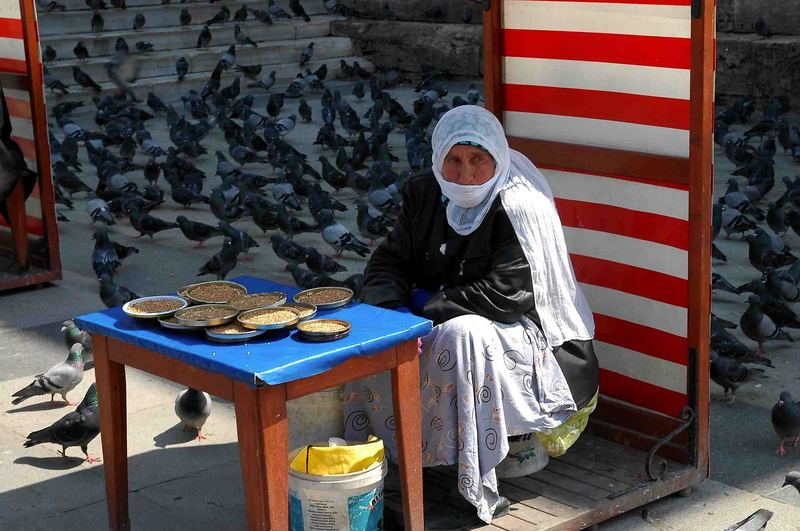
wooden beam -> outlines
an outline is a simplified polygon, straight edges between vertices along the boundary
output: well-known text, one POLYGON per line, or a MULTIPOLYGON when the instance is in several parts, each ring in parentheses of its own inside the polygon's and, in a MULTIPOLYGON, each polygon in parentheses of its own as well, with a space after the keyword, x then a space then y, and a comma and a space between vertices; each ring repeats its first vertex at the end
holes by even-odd
POLYGON ((10 226, 13 240, 16 260, 21 271, 27 271, 30 265, 29 242, 27 232, 27 219, 25 206, 24 187, 24 183, 20 180, 10 194, 6 201, 7 210, 9 217, 8 221, 10 226))
POLYGON ((503 107, 502 94, 502 84, 503 80, 502 67, 502 0, 490 1, 490 10, 484 11, 483 18, 483 71, 485 108, 495 114, 498 120, 503 121, 502 111, 503 107))
POLYGON ((370 357, 359 356, 349 359, 336 367, 321 374, 287 383, 287 399, 292 400, 308 394, 326 389, 360 378, 392 369, 396 363, 395 347, 370 357))

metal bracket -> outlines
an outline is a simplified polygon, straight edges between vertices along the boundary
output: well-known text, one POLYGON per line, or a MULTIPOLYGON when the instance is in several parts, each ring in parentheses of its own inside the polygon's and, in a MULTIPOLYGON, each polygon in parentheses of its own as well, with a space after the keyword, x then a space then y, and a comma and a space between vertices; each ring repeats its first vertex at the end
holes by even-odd
POLYGON ((646 472, 649 478, 654 481, 661 480, 665 478, 668 466, 666 460, 661 460, 659 464, 659 468, 658 472, 654 474, 652 470, 653 466, 653 460, 657 451, 678 434, 687 428, 693 423, 695 416, 694 410, 689 406, 684 406, 679 417, 685 421, 678 426, 662 439, 653 446, 649 452, 645 465, 646 472))

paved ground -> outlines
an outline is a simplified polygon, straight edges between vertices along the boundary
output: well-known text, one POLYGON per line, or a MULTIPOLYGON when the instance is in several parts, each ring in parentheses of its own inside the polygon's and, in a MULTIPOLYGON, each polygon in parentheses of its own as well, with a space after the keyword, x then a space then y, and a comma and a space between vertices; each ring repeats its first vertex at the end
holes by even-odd
MULTIPOLYGON (((245 526, 232 406, 219 401, 205 431, 208 441, 198 442, 180 430, 171 407, 177 386, 129 369, 129 433, 131 508, 136 529, 192 529, 201 525, 210 529, 237 529, 245 526)), ((781 389, 799 390, 800 367, 790 344, 773 343, 766 346, 778 369, 768 371, 763 381, 742 389, 734 406, 712 405, 712 479, 699 486, 690 498, 672 497, 652 504, 645 519, 638 510, 601 525, 602 530, 676 529, 722 529, 763 506, 777 513, 768 529, 800 529, 800 495, 792 489, 780 487, 785 471, 800 468, 800 449, 791 449, 786 459, 774 455, 776 440, 769 424, 769 411, 781 389)), ((84 529, 93 525, 106 525, 102 465, 63 460, 51 445, 22 449, 26 433, 49 424, 69 410, 35 399, 18 406, 0 407, 0 529, 84 529)), ((88 225, 84 199, 77 199, 75 211, 64 211, 71 221, 60 226, 64 279, 54 286, 0 295, 0 396, 7 396, 29 382, 32 376, 65 357, 65 347, 59 332, 60 321, 101 307, 90 262, 92 226, 88 225)), ((198 268, 215 252, 220 242, 212 240, 206 250, 194 250, 177 230, 160 234, 153 240, 136 240, 128 222, 123 220, 111 229, 112 238, 127 245, 136 244, 142 253, 129 259, 118 275, 118 282, 144 295, 164 292, 194 280, 198 268)), ((342 423, 330 405, 337 395, 334 390, 290 405, 293 446, 320 433, 337 433, 342 423), (299 412, 328 411, 310 420, 299 412)), ((274 259, 267 237, 257 237, 263 246, 253 251, 254 261, 240 263, 234 274, 256 274, 289 283, 290 277, 274 259)), ((722 240, 719 245, 730 258, 728 265, 715 264, 715 269, 737 285, 755 276, 746 259, 746 243, 722 240)), ((299 125, 290 139, 314 161, 318 152, 311 145, 320 121, 317 98, 311 98, 316 117, 312 126, 299 125)), ((714 297, 715 313, 736 322, 743 309, 742 298, 721 294, 714 297)), ((211 222, 213 218, 203 207, 187 212, 173 207, 169 202, 155 213, 166 220, 183 213, 192 219, 211 222)), ((732 166, 718 151, 716 174, 718 196, 732 166)), ((788 156, 778 155, 776 178, 795 174, 794 165, 788 156)), ((95 377, 90 370, 70 398, 79 399, 95 377)), ((363 269, 364 259, 345 258, 348 274, 363 269)), ((321 243, 318 235, 300 235, 297 240, 306 245, 321 243)), ((199 163, 212 176, 215 161, 206 155, 199 163)), ((467 83, 452 83, 450 96, 465 93, 467 83)), ((167 146, 166 132, 153 127, 154 138, 167 146)), ((410 88, 398 92, 405 105, 415 96, 410 88)), ((345 224, 355 230, 354 210, 344 217, 345 224)), ((101 455, 100 439, 90 444, 90 453, 101 455)), ((261 233, 249 220, 241 226, 255 235, 261 233)), ((339 199, 350 205, 355 196, 344 191, 339 199)), ((793 233, 786 237, 793 248, 800 242, 793 233)), ((401 146, 403 137, 393 134, 392 145, 401 146)), ((331 84, 349 95, 349 89, 340 82, 331 84)), ((357 109, 365 110, 366 105, 353 101, 357 109)), ((721 391, 712 385, 712 396, 721 391)), ((95 176, 86 179, 93 186, 95 176)))

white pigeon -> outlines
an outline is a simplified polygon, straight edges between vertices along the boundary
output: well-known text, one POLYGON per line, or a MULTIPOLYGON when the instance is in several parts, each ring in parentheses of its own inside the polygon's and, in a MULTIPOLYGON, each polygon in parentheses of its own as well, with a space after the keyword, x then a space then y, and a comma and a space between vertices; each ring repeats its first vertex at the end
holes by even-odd
POLYGON ((32 383, 11 395, 16 398, 11 403, 16 405, 31 397, 49 394, 53 403, 55 394, 60 394, 65 402, 69 405, 77 405, 68 401, 66 395, 82 381, 84 372, 83 345, 75 342, 70 348, 69 354, 66 360, 55 365, 42 374, 37 375, 32 383))
POLYGON ((188 388, 181 391, 176 395, 175 404, 175 412, 184 425, 182 429, 184 431, 188 428, 197 430, 197 440, 205 439, 201 432, 203 426, 212 412, 212 403, 210 395, 208 393, 191 388, 188 388))

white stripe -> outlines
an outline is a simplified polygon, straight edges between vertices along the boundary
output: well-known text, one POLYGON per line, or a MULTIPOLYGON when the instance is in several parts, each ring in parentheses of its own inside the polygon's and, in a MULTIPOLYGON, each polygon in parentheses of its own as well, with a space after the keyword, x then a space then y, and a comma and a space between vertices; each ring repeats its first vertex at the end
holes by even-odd
POLYGON ((688 221, 688 191, 607 177, 581 173, 539 168, 547 179, 555 197, 565 199, 595 203, 655 214, 688 221))
POLYGON ((4 87, 4 92, 6 97, 15 99, 22 100, 29 102, 30 101, 30 97, 28 92, 23 90, 13 89, 8 88, 4 87))
POLYGON ((599 341, 594 340, 593 344, 600 366, 605 369, 631 378, 640 381, 677 392, 686 395, 686 384, 687 376, 686 367, 676 363, 645 355, 641 353, 599 341))
POLYGON ((511 111, 504 111, 505 130, 509 136, 564 142, 679 157, 688 158, 689 150, 689 131, 687 130, 587 118, 511 111))
POLYGON ((690 69, 669 68, 570 60, 517 57, 504 57, 503 76, 503 83, 592 90, 689 100, 690 96, 690 69))
POLYGON ((14 59, 19 60, 25 60, 25 53, 23 39, 13 39, 0 37, 0 58, 14 59))
POLYGON ((506 0, 503 5, 503 15, 502 28, 509 29, 584 32, 649 36, 691 38, 691 29, 690 6, 678 6, 569 2, 548 2, 506 0))
POLYGON ((8 1, 6 2, 0 2, 0 17, 4 18, 19 19, 21 18, 20 7, 19 3, 15 1, 8 1))
POLYGON ((35 160, 30 160, 32 159, 25 158, 25 161, 27 165, 30 170, 36 172, 38 171, 38 167, 35 160))
POLYGON ((661 244, 611 233, 579 228, 564 226, 563 231, 568 250, 572 253, 612 261, 661 273, 682 279, 688 279, 688 251, 661 244))
POLYGON ((10 118, 12 129, 11 135, 26 139, 33 140, 34 136, 32 122, 29 120, 10 116, 10 118))
POLYGON ((581 287, 593 312, 666 332, 681 337, 687 337, 687 309, 636 295, 600 286, 579 282, 581 287))

